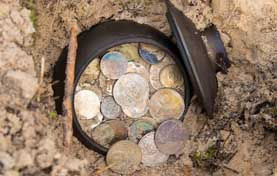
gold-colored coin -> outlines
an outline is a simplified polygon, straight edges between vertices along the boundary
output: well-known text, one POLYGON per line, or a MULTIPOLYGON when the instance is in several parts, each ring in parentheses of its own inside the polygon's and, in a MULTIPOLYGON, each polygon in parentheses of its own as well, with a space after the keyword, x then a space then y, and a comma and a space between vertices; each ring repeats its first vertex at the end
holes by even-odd
POLYGON ((120 46, 115 48, 115 50, 120 52, 121 53, 125 56, 127 60, 132 61, 136 61, 140 59, 140 57, 138 51, 138 44, 136 43, 130 43, 132 44, 128 44, 120 45, 120 46))
POLYGON ((147 62, 150 64, 156 64, 158 63, 165 57, 166 53, 160 49, 154 46, 149 44, 145 44, 141 43, 140 45, 139 43, 139 53, 141 57, 142 58, 147 62))
POLYGON ((113 90, 113 95, 115 99, 118 104, 125 108, 128 107, 134 107, 142 104, 145 103, 148 98, 149 94, 149 87, 148 83, 143 77, 138 74, 134 73, 129 73, 120 77, 115 84, 113 90))
POLYGON ((172 64, 163 68, 160 74, 160 81, 164 87, 171 88, 179 88, 183 85, 184 81, 183 76, 179 69, 176 65, 172 64))
POLYGON ((83 73, 80 79, 80 82, 83 83, 87 83, 92 84, 94 83, 96 79, 98 79, 100 72, 100 60, 99 58, 95 58, 87 67, 83 73))
POLYGON ((136 73, 140 75, 146 79, 148 82, 149 78, 149 72, 142 64, 135 62, 128 62, 128 67, 127 72, 130 73, 136 73))
POLYGON ((184 101, 181 95, 176 91, 172 89, 164 88, 166 89, 161 89, 159 90, 151 97, 149 105, 149 109, 150 113, 155 120, 159 122, 161 122, 165 120, 173 118, 178 119, 181 117, 185 109, 185 106, 184 101))
POLYGON ((102 72, 107 78, 112 79, 117 79, 121 76, 126 73, 128 65, 128 62, 124 55, 118 52, 109 52, 103 56, 101 60, 100 67, 102 72))
POLYGON ((76 113, 79 118, 87 119, 91 119, 95 117, 96 117, 96 115, 100 113, 100 101, 98 96, 93 91, 87 90, 81 90, 75 94, 74 101, 74 105, 76 113))
POLYGON ((109 165, 111 170, 117 173, 122 174, 131 174, 135 172, 137 170, 142 158, 142 154, 141 150, 138 145, 132 142, 127 140, 123 140, 116 143, 111 147, 107 154, 106 159, 107 165, 109 165))
POLYGON ((152 65, 150 68, 150 82, 153 88, 157 90, 162 88, 165 87, 161 84, 160 79, 160 73, 163 68, 171 64, 174 64, 174 62, 172 58, 168 56, 164 58, 160 63, 152 65))

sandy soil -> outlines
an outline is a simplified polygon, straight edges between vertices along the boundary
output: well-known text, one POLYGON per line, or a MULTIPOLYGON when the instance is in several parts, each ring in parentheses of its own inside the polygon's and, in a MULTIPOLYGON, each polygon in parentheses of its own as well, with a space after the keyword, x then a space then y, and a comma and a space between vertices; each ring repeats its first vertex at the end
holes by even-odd
MULTIPOLYGON (((81 32, 100 22, 113 19, 129 19, 148 24, 160 30, 166 34, 172 35, 165 16, 165 6, 162 0, 73 0, 69 1, 61 0, 38 0, 30 4, 31 0, 0 0, 0 6, 0 123, 0 175, 10 176, 21 175, 94 175, 95 171, 105 167, 104 157, 86 149, 74 138, 74 144, 69 154, 63 153, 62 140, 62 118, 55 113, 52 85, 52 69, 62 49, 68 42, 70 25, 73 19, 77 19, 81 32), (43 79, 39 78, 43 57, 46 61, 43 79)), ((215 24, 220 31, 232 62, 228 75, 218 74, 219 90, 215 114, 213 118, 209 118, 203 114, 195 99, 186 116, 185 124, 190 131, 190 139, 184 150, 184 154, 178 158, 171 158, 166 164, 153 168, 142 167, 133 175, 138 176, 147 175, 151 176, 162 175, 166 176, 201 175, 240 175, 277 176, 277 170, 277 25, 277 0, 172 0, 175 5, 194 21, 198 29, 202 30, 211 24, 215 24)), ((100 175, 119 175, 109 171, 105 171, 100 175)))

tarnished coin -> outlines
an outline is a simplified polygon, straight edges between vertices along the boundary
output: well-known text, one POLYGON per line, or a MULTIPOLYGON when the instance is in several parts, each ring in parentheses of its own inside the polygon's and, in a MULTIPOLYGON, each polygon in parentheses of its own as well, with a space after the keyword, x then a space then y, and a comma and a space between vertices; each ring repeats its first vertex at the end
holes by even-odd
POLYGON ((181 154, 182 150, 183 149, 188 138, 188 134, 182 122, 178 120, 168 120, 164 122, 158 127, 158 128, 155 135, 155 143, 158 149, 162 152, 169 155, 173 154, 177 155, 181 154))
POLYGON ((96 117, 96 118, 91 119, 92 123, 91 121, 90 128, 93 129, 99 125, 100 125, 103 119, 103 116, 100 112, 96 117))
POLYGON ((100 73, 100 60, 99 58, 95 58, 87 67, 83 73, 80 79, 81 84, 82 83, 86 83, 84 82, 88 83, 93 84, 98 77, 100 73))
POLYGON ((93 130, 91 134, 92 134, 92 138, 99 144, 106 147, 110 147, 109 146, 112 142, 115 137, 115 132, 109 124, 105 123, 101 124, 95 128, 93 130))
POLYGON ((109 95, 112 95, 113 86, 115 82, 115 80, 110 79, 106 78, 103 74, 100 74, 99 79, 99 85, 103 92, 109 95))
POLYGON ((112 144, 120 140, 123 140, 127 138, 128 134, 128 130, 124 123, 120 121, 114 120, 110 121, 108 121, 103 123, 95 128, 92 132, 92 136, 95 141, 99 144, 103 146, 107 147, 112 144))
POLYGON ((150 82, 153 88, 157 90, 164 87, 161 83, 160 80, 160 73, 162 69, 168 65, 173 64, 174 64, 174 62, 172 58, 167 56, 162 60, 163 61, 159 63, 151 66, 150 69, 150 82))
POLYGON ((89 119, 84 119, 78 118, 79 123, 83 131, 88 132, 86 133, 91 133, 92 130, 99 125, 100 125, 103 119, 103 117, 101 113, 99 113, 95 118, 89 119))
POLYGON ((129 139, 132 141, 137 143, 140 138, 141 140, 142 136, 143 136, 147 133, 154 130, 154 126, 150 121, 144 120, 138 120, 134 122, 133 122, 129 128, 129 139))
POLYGON ((127 140, 123 140, 116 143, 111 147, 107 154, 106 159, 107 165, 110 166, 110 169, 115 172, 121 174, 131 174, 135 172, 138 168, 139 165, 141 161, 142 155, 141 150, 138 145, 132 142, 127 140))
POLYGON ((127 60, 121 53, 117 52, 110 52, 106 54, 105 54, 102 59, 100 65, 100 67, 102 72, 107 78, 112 79, 117 79, 121 76, 126 73, 128 65, 128 61, 127 60))
POLYGON ((100 111, 100 102, 99 98, 93 91, 87 90, 81 90, 75 94, 74 100, 75 110, 79 118, 87 119, 91 119, 95 117, 100 111))
POLYGON ((181 117, 185 109, 185 106, 184 101, 181 95, 176 91, 172 89, 166 88, 165 89, 161 89, 159 90, 151 97, 149 105, 149 109, 150 113, 152 116, 156 121, 161 122, 168 119, 173 118, 177 119, 181 117))
POLYGON ((121 112, 121 107, 117 104, 112 96, 108 96, 106 97, 102 100, 101 107, 101 111, 104 116, 108 119, 114 119, 120 116, 121 112))
POLYGON ((117 50, 125 56, 127 60, 131 61, 135 61, 140 59, 140 57, 138 51, 138 44, 136 43, 130 43, 132 44, 127 44, 121 45, 117 48, 115 49, 117 50))
POLYGON ((160 62, 165 56, 166 53, 158 48, 152 45, 146 44, 140 44, 139 47, 139 53, 141 57, 142 58, 147 62, 150 64, 156 64, 160 62))
POLYGON ((127 107, 123 106, 122 105, 122 109, 125 115, 126 114, 128 117, 133 118, 139 118, 145 115, 148 111, 148 100, 147 103, 138 104, 138 105, 130 107, 126 106, 127 107))
POLYGON ((149 78, 149 72, 142 64, 135 62, 128 62, 128 67, 127 72, 130 73, 136 73, 140 75, 146 79, 148 82, 149 78))
POLYGON ((160 81, 164 87, 173 88, 179 88, 183 85, 184 81, 183 76, 179 69, 175 64, 172 64, 165 67, 161 70, 160 77, 160 81))
POLYGON ((123 107, 133 107, 145 103, 148 98, 149 94, 149 87, 148 83, 143 77, 138 74, 134 73, 129 73, 120 77, 115 84, 113 90, 113 95, 114 97, 116 102, 123 107))
POLYGON ((155 134, 155 132, 151 132, 142 137, 142 138, 139 142, 139 144, 138 144, 141 149, 142 153, 142 163, 146 166, 156 166, 167 161, 169 157, 169 155, 163 153, 158 150, 155 144, 154 138, 155 134))

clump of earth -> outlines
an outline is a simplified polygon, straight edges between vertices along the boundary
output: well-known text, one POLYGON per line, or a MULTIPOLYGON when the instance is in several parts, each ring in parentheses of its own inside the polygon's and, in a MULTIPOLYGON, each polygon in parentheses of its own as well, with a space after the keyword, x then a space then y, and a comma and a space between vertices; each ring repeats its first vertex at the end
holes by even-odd
MULTIPOLYGON (((142 23, 148 24, 170 36, 171 32, 165 16, 166 9, 163 1, 155 0, 112 0, 77 0, 68 1, 60 0, 39 0, 35 1, 25 0, 1 0, 0 5, 0 76, 1 80, 0 89, 0 175, 91 175, 107 166, 104 157, 84 147, 74 137, 74 143, 69 153, 65 153, 62 143, 62 124, 63 118, 55 112, 52 84, 53 68, 62 50, 69 42, 70 26, 73 20, 77 20, 81 32, 87 30, 93 25, 109 20, 129 19, 142 23)), ((203 112, 196 97, 194 98, 186 116, 184 124, 190 132, 190 138, 183 150, 184 154, 177 158, 170 158, 167 163, 156 167, 142 167, 132 175, 138 176, 145 175, 261 175, 277 175, 277 71, 277 50, 276 46, 277 26, 277 2, 273 0, 237 0, 233 1, 207 0, 172 0, 175 6, 191 19, 200 31, 213 24, 218 28, 227 50, 232 64, 227 75, 218 74, 219 89, 215 113, 213 117, 208 117, 203 112)), ((104 170, 100 175, 119 175, 109 170, 104 170)))

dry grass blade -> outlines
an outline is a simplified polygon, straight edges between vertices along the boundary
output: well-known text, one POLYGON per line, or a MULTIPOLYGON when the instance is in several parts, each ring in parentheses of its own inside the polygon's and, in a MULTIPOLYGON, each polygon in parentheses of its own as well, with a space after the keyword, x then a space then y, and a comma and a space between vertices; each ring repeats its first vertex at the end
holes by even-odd
POLYGON ((67 62, 66 69, 65 91, 64 102, 63 101, 64 108, 65 121, 64 122, 64 147, 69 148, 72 142, 73 130, 72 128, 73 116, 72 97, 74 88, 75 70, 75 66, 77 51, 78 44, 77 41, 78 27, 76 22, 74 22, 71 27, 71 33, 69 45, 68 50, 67 62))

